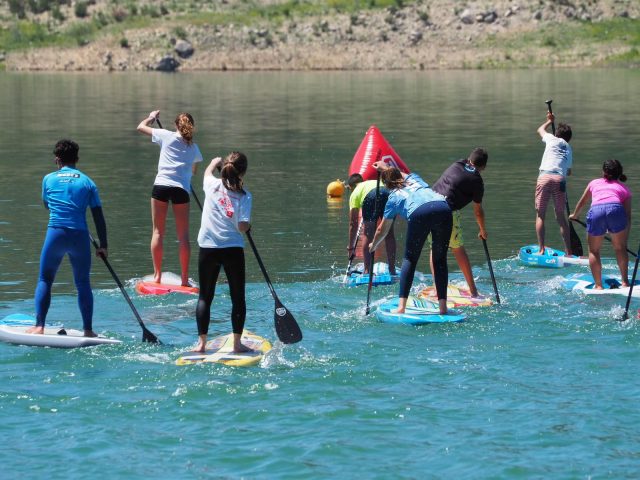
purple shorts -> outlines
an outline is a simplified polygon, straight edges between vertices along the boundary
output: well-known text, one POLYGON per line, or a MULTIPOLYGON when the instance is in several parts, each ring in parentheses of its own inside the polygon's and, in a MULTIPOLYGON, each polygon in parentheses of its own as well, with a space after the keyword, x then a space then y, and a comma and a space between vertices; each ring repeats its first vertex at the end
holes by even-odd
POLYGON ((623 231, 627 225, 627 218, 625 210, 622 204, 615 203, 600 204, 592 205, 586 217, 588 234, 594 236, 601 236, 607 233, 617 233, 623 231))

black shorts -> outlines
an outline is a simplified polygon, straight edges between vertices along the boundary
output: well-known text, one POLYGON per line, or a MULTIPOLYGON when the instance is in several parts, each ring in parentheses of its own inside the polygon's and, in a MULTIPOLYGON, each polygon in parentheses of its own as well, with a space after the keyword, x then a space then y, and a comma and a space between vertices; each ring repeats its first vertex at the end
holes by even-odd
POLYGON ((165 203, 170 202, 174 204, 182 204, 190 202, 190 198, 189 193, 180 187, 159 185, 154 185, 151 194, 152 198, 165 203))
POLYGON ((363 221, 368 222, 376 221, 382 218, 389 194, 389 190, 380 187, 378 203, 376 209, 376 189, 373 189, 366 195, 361 208, 362 217, 363 221))

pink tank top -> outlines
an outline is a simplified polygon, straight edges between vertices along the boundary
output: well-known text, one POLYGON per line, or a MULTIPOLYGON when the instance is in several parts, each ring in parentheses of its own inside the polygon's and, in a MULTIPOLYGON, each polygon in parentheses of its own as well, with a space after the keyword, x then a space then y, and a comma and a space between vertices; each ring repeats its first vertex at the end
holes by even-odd
POLYGON ((592 205, 611 203, 623 203, 632 196, 631 192, 626 186, 617 180, 609 181, 603 178, 599 178, 589 182, 588 187, 592 196, 592 205))

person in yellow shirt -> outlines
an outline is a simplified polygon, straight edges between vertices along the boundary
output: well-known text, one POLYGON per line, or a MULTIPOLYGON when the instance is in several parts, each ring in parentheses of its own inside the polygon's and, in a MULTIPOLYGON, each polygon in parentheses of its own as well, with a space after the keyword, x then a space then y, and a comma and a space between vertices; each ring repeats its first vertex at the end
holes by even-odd
MULTIPOLYGON (((382 185, 379 189, 377 206, 376 201, 377 180, 364 181, 362 176, 356 173, 349 177, 348 182, 351 192, 349 199, 350 216, 349 227, 349 243, 347 248, 349 259, 354 254, 356 246, 356 238, 360 229, 359 215, 362 210, 363 243, 364 273, 368 275, 372 255, 368 247, 373 238, 378 221, 382 217, 389 194, 389 190, 382 185)), ((396 275, 395 261, 396 253, 396 241, 393 226, 385 239, 385 244, 389 271, 390 275, 396 275)))

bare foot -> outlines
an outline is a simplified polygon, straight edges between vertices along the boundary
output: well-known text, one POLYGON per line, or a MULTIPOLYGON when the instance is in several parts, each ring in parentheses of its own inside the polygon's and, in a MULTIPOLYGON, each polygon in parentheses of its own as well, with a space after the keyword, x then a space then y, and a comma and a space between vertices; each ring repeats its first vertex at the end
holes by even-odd
POLYGON ((254 350, 241 343, 237 344, 234 344, 234 347, 233 352, 236 353, 240 353, 253 352, 254 350))
POLYGON ((161 284, 161 282, 162 274, 160 273, 158 274, 154 274, 154 277, 153 282, 156 283, 161 284))
POLYGON ((35 326, 26 330, 25 333, 34 334, 44 334, 44 327, 40 326, 35 326))
POLYGON ((603 289, 602 285, 596 285, 592 288, 595 290, 603 290, 603 289))
POLYGON ((405 313, 405 309, 403 309, 397 308, 399 309, 395 309, 391 311, 391 313, 402 314, 404 314, 405 313))
POLYGON ((93 330, 86 330, 85 328, 84 333, 84 335, 82 336, 87 337, 94 338, 98 336, 93 330))
POLYGON ((630 286, 631 285, 627 282, 622 282, 621 285, 621 287, 626 288, 630 286))
POLYGON ((206 349, 205 350, 206 343, 202 342, 199 341, 195 347, 190 351, 198 353, 204 353, 206 349))

